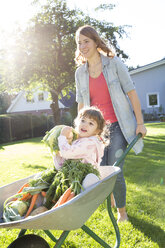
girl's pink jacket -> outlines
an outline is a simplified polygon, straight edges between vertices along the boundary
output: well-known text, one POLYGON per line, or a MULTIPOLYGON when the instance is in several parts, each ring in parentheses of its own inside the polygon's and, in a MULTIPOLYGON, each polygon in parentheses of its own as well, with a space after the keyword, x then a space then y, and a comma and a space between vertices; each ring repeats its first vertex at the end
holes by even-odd
POLYGON ((104 144, 95 136, 93 136, 85 138, 80 138, 76 140, 70 145, 67 140, 65 136, 61 135, 58 138, 58 145, 60 150, 59 154, 54 157, 54 161, 55 167, 58 171, 62 165, 65 159, 82 159, 83 164, 84 163, 90 163, 96 167, 99 166, 104 153, 104 144))

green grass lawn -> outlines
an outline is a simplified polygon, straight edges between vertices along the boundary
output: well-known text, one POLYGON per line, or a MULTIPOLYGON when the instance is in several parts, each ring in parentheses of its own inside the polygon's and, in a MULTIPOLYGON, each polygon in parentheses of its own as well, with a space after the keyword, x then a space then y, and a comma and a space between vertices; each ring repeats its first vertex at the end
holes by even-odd
MULTIPOLYGON (((131 248, 135 247, 140 248, 165 248, 165 168, 165 123, 147 123, 148 134, 144 140, 145 145, 142 153, 136 156, 132 150, 126 157, 124 172, 127 185, 127 210, 129 218, 129 222, 120 223, 119 226, 121 237, 121 248, 131 248)), ((37 138, 6 144, 0 145, 0 173, 1 175, 0 186, 2 186, 40 171, 53 166, 52 159, 47 149, 41 141, 41 138, 37 138)), ((109 219, 106 209, 106 202, 104 202, 88 220, 86 224, 108 243, 113 247, 115 243, 115 233, 112 224, 109 219)), ((97 248, 102 247, 97 243, 80 229, 70 232, 70 233, 62 247, 79 248, 85 248, 90 247, 97 248)), ((0 229, 0 248, 6 248, 17 236, 20 230, 16 229, 0 229)), ((35 233, 45 238, 49 244, 51 248, 54 247, 54 243, 40 230, 38 231, 28 230, 27 233, 35 233)), ((55 231, 51 231, 58 237, 61 233, 60 231, 55 231)), ((117 217, 116 209, 113 210, 115 217, 117 217)))

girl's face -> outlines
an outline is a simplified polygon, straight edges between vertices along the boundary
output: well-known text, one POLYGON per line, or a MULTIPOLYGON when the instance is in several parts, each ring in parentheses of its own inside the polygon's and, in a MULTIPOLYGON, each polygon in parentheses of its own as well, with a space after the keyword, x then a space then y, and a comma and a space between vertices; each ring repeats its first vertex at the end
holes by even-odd
POLYGON ((81 34, 80 33, 77 39, 77 45, 80 52, 86 59, 90 59, 95 53, 98 53, 97 48, 97 46, 95 42, 91 39, 86 36, 85 36, 81 34))
POLYGON ((98 126, 96 121, 87 117, 82 117, 79 122, 78 127, 77 125, 77 130, 79 134, 79 136, 80 138, 93 136, 98 134, 99 132, 98 126))

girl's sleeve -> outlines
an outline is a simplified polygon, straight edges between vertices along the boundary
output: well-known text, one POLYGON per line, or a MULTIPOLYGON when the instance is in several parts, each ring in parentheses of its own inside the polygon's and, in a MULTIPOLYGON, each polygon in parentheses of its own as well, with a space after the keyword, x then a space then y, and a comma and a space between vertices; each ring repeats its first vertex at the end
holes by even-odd
POLYGON ((53 158, 54 165, 57 171, 58 170, 62 167, 62 166, 64 162, 64 158, 63 158, 58 154, 60 153, 56 154, 55 154, 53 158))
POLYGON ((94 143, 93 145, 89 140, 88 143, 85 139, 83 142, 80 142, 75 144, 69 145, 65 136, 60 135, 58 138, 58 144, 60 151, 60 155, 65 159, 78 159, 83 158, 88 155, 91 149, 92 149, 92 144, 94 147, 94 143))

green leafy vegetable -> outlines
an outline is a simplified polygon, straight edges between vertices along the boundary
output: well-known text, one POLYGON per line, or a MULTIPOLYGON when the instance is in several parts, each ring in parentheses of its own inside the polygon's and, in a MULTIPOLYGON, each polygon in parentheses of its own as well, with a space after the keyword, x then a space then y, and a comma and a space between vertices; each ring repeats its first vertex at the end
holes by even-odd
POLYGON ((3 217, 5 221, 5 222, 14 221, 20 220, 22 217, 26 212, 28 207, 28 203, 24 202, 25 201, 15 200, 17 201, 12 201, 8 203, 4 206, 3 217))
MULTIPOLYGON (((44 142, 50 149, 50 151, 53 155, 53 153, 57 153, 59 151, 58 142, 58 138, 60 134, 63 127, 65 127, 65 125, 58 125, 56 126, 49 131, 47 131, 45 136, 43 137, 42 142, 44 142)), ((73 128, 73 140, 76 140, 77 138, 77 134, 73 128)))
POLYGON ((57 171, 54 167, 53 169, 49 169, 45 170, 40 173, 37 174, 33 179, 29 180, 29 186, 34 187, 38 187, 44 185, 45 185, 46 188, 51 184, 57 171))
POLYGON ((95 174, 99 177, 100 175, 98 170, 94 168, 92 164, 87 163, 87 164, 81 162, 81 160, 66 160, 61 168, 56 174, 53 181, 48 190, 46 196, 46 201, 45 206, 50 209, 54 202, 56 202, 65 191, 67 188, 71 187, 72 190, 75 194, 76 195, 80 193, 82 188, 82 182, 86 176, 87 175, 91 173, 95 174))
POLYGON ((27 201, 25 201, 23 200, 25 195, 29 194, 31 196, 41 192, 43 190, 47 190, 51 184, 57 172, 55 169, 49 169, 42 171, 43 172, 37 174, 32 180, 31 178, 27 184, 28 186, 23 188, 23 189, 20 193, 16 193, 15 195, 9 197, 4 203, 3 218, 5 222, 17 220, 20 220, 22 215, 25 213, 25 211, 24 213, 25 207, 27 211, 27 206, 29 203, 28 199, 27 201), (13 199, 18 199, 15 201, 13 201, 13 199))
POLYGON ((24 200, 22 196, 29 194, 31 197, 39 193, 43 190, 46 192, 46 196, 44 206, 49 209, 54 205, 68 188, 71 188, 72 192, 76 195, 80 193, 82 188, 82 183, 84 179, 88 174, 92 173, 99 177, 99 171, 93 167, 93 165, 86 163, 82 163, 80 159, 78 160, 66 160, 60 170, 51 169, 42 171, 42 172, 37 174, 34 178, 29 180, 27 188, 26 185, 21 192, 9 197, 4 203, 4 207, 3 216, 5 222, 11 221, 20 220, 24 214, 26 214, 27 207, 30 203, 30 199, 24 200))

